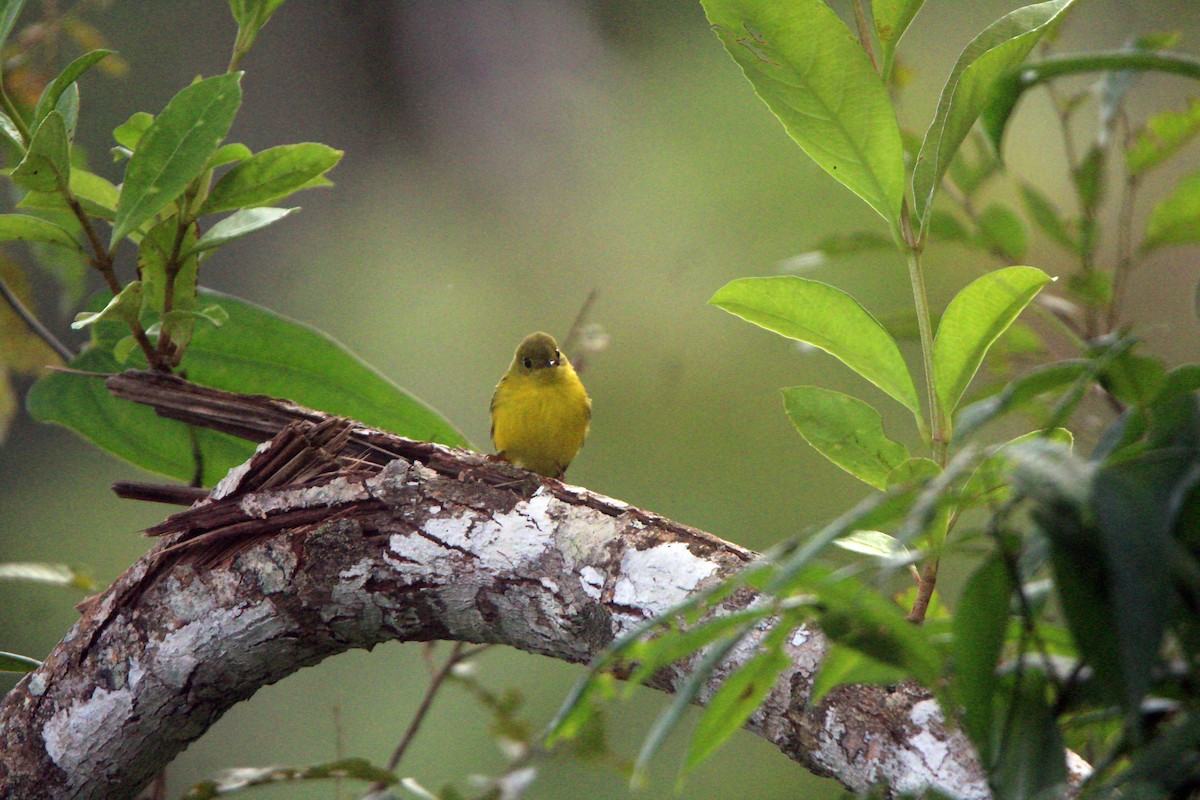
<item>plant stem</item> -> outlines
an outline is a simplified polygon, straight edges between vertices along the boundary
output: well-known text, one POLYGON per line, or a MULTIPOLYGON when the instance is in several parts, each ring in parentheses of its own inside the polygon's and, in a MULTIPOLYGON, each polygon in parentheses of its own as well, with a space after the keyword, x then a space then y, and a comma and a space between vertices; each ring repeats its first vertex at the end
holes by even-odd
MULTIPOLYGON (((91 264, 101 275, 114 296, 123 290, 116 276, 111 252, 102 243, 89 217, 68 187, 60 187, 61 192, 69 207, 83 229, 93 252, 91 264)), ((134 319, 129 322, 130 332, 146 357, 150 368, 158 371, 169 372, 170 368, 159 359, 152 344, 140 322, 134 319)))
POLYGON ((912 608, 906 618, 911 622, 919 624, 923 622, 936 585, 940 559, 936 554, 928 561, 918 581, 917 594, 912 608))
POLYGON ((920 249, 914 237, 906 204, 902 209, 901 223, 905 246, 905 254, 911 282, 921 344, 928 410, 930 439, 935 461, 941 466, 945 465, 947 437, 944 427, 944 415, 934 382, 933 367, 933 337, 931 317, 920 258, 920 249))
POLYGON ((852 0, 853 11, 860 43, 867 55, 874 69, 879 73, 879 67, 876 61, 871 40, 870 25, 868 24, 861 0, 852 0))
POLYGON ((17 315, 33 333, 41 339, 63 359, 64 363, 69 363, 74 356, 70 349, 55 336, 24 304, 0 276, 0 293, 17 315))
MULTIPOLYGON (((941 468, 946 466, 948 436, 945 427, 945 415, 935 387, 933 364, 933 335, 930 310, 920 258, 921 247, 912 230, 911 218, 906 202, 901 207, 900 222, 905 254, 912 286, 914 303, 920 336, 929 420, 929 435, 933 459, 941 468)), ((917 596, 907 619, 918 624, 923 621, 936 586, 940 552, 933 552, 918 580, 917 596)))

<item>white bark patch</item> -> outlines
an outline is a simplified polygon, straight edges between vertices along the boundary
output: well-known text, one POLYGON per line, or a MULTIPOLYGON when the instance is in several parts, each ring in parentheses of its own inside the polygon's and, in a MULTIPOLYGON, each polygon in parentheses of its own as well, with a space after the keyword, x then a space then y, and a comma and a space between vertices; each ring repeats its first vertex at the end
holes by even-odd
MULTIPOLYGON (((423 526, 425 533, 448 548, 467 550, 479 559, 478 568, 491 572, 505 572, 517 569, 540 558, 549 549, 549 542, 546 535, 555 525, 548 512, 553 498, 539 491, 531 500, 519 504, 511 511, 483 518, 473 514, 453 517, 429 519, 423 526)), ((398 535, 392 537, 392 550, 411 558, 412 542, 406 537, 401 549, 396 547, 398 535)))
POLYGON ((717 570, 717 564, 693 555, 687 545, 681 542, 669 542, 642 551, 630 550, 622 557, 621 576, 614 588, 613 601, 618 604, 639 607, 656 616, 685 600, 701 581, 717 570))
POLYGON ((969 773, 960 759, 952 757, 951 747, 955 742, 946 740, 946 730, 942 713, 937 701, 931 698, 915 703, 910 710, 910 721, 920 729, 908 738, 906 746, 898 750, 899 770, 887 770, 889 786, 897 793, 922 793, 932 786, 943 793, 962 798, 982 798, 990 796, 986 783, 969 773))
POLYGON ((92 747, 103 749, 105 742, 131 718, 133 710, 133 693, 126 689, 113 691, 97 688, 88 700, 59 710, 52 716, 43 729, 43 736, 46 751, 55 764, 71 775, 82 777, 87 773, 79 768, 93 757, 92 747))
POLYGON ((600 600, 605 582, 605 577, 600 571, 591 566, 583 566, 579 572, 579 577, 582 590, 591 599, 600 600))

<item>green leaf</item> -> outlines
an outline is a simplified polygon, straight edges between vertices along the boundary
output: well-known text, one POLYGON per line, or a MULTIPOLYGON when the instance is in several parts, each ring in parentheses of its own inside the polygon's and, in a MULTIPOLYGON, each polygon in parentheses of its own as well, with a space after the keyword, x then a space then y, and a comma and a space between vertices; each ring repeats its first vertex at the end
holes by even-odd
POLYGON ((902 668, 874 659, 858 650, 832 642, 820 664, 820 668, 811 690, 808 701, 810 707, 819 703, 835 687, 846 684, 886 685, 899 683, 909 677, 909 673, 902 668))
POLYGON ((300 210, 298 207, 290 208, 275 208, 259 207, 242 209, 217 223, 202 235, 196 243, 184 255, 185 257, 208 249, 214 248, 263 228, 300 210))
MULTIPOLYGON (((209 291, 200 292, 207 303, 218 302, 230 318, 220 330, 202 325, 195 331, 181 366, 191 380, 214 388, 286 398, 307 406, 342 415, 416 439, 462 447, 466 440, 436 412, 389 381, 323 333, 248 302, 209 291)), ((188 426, 158 417, 152 409, 112 398, 97 377, 53 372, 35 383, 27 398, 28 411, 39 421, 57 423, 72 429, 111 453, 153 471, 190 481, 193 472, 192 447, 188 426)), ((229 468, 247 459, 254 445, 209 431, 197 430, 195 436, 203 457, 203 485, 213 485, 229 468)), ((95 327, 96 344, 70 363, 78 370, 108 374, 122 369, 110 350, 127 332, 124 327, 103 323, 95 327)), ((140 367, 145 363, 137 351, 129 357, 140 367)))
POLYGON ((999 762, 990 773, 996 800, 1024 800, 1031 798, 1061 796, 1066 784, 1066 754, 1056 720, 1046 700, 1046 683, 1043 675, 1036 671, 1026 671, 1009 700, 1013 707, 1008 715, 1009 723, 1005 730, 1006 735, 996 750, 999 762))
POLYGON ((1030 441, 1048 439, 1071 447, 1074 442, 1073 434, 1065 428, 1053 428, 1045 431, 1035 431, 1016 437, 1001 445, 978 465, 962 489, 960 495, 964 507, 985 504, 997 505, 1009 497, 1010 489, 1008 477, 1013 465, 1008 456, 1011 448, 1030 441))
POLYGON ((69 145, 65 121, 59 112, 51 111, 36 129, 24 158, 12 171, 11 178, 18 186, 34 191, 56 191, 69 185, 70 168, 69 145))
MULTIPOLYGON (((80 203, 85 212, 94 217, 109 220, 113 219, 119 192, 115 186, 100 176, 78 167, 72 167, 70 177, 70 191, 80 203)), ((69 211, 69 204, 60 192, 29 192, 17 207, 69 211)))
POLYGON ((867 403, 851 396, 814 386, 800 386, 782 389, 785 411, 806 441, 837 466, 878 489, 886 488, 888 475, 898 465, 908 459, 908 451, 904 446, 889 439, 883 431, 881 415, 867 403))
POLYGON ((889 563, 908 562, 919 556, 899 542, 896 538, 880 531, 872 530, 859 530, 833 541, 834 545, 846 550, 873 557, 889 563))
POLYGON ((0 241, 22 241, 43 243, 78 251, 82 248, 73 235, 62 227, 41 218, 18 214, 2 214, 0 218, 0 241))
POLYGON ((1200 132, 1200 98, 1192 98, 1186 109, 1161 112, 1148 118, 1143 128, 1137 132, 1135 139, 1125 150, 1128 174, 1136 176, 1162 163, 1177 153, 1200 132))
POLYGON ((115 217, 111 248, 179 197, 193 180, 202 172, 228 132, 241 102, 240 73, 231 73, 199 81, 179 92, 167 105, 141 137, 128 165, 115 217))
POLYGON ((141 281, 133 281, 127 285, 98 312, 82 312, 77 314, 71 329, 80 329, 91 326, 103 321, 120 321, 129 323, 137 320, 141 307, 143 295, 143 285, 141 281))
POLYGON ((1072 252, 1077 252, 1078 243, 1058 209, 1043 193, 1031 184, 1022 182, 1019 187, 1027 215, 1048 238, 1072 252))
POLYGON ((1013 587, 1009 572, 1002 557, 994 555, 978 568, 966 583, 953 620, 953 636, 951 652, 954 668, 953 690, 964 710, 966 730, 978 749, 985 764, 991 762, 994 697, 997 685, 996 668, 1005 637, 1009 615, 1009 602, 1013 587))
POLYGON ((888 488, 910 484, 917 484, 922 485, 942 474, 944 470, 939 464, 931 459, 923 457, 915 457, 909 459, 895 468, 888 476, 888 488))
POLYGON ((114 129, 113 135, 116 142, 130 151, 136 151, 141 138, 154 122, 154 116, 145 112, 135 112, 128 120, 114 129))
POLYGON ((644 739, 633 769, 633 781, 638 783, 642 780, 649 763, 661 748, 667 736, 674 729, 706 683, 717 665, 726 659, 748 631, 750 626, 730 636, 723 641, 715 643, 697 660, 684 684, 676 689, 675 695, 667 709, 658 716, 644 739))
POLYGON ((801 586, 816 595, 819 604, 818 627, 830 640, 855 649, 880 662, 905 670, 906 674, 932 689, 937 689, 942 669, 942 660, 926 629, 913 625, 895 603, 867 587, 860 581, 833 573, 823 568, 808 567, 806 579, 801 586))
POLYGON ((0 672, 17 673, 26 673, 34 670, 41 666, 41 662, 35 659, 9 652, 0 651, 0 672))
POLYGON ((740 729, 774 686, 782 670, 791 665, 791 659, 783 650, 783 645, 791 632, 791 625, 781 623, 776 626, 762 643, 762 650, 729 676, 708 702, 696 728, 684 765, 684 770, 689 771, 705 760, 736 731, 740 729))
POLYGON ((1000 151, 1005 129, 1019 99, 1027 90, 1042 83, 1059 77, 1101 71, 1158 71, 1200 80, 1200 59, 1182 53, 1120 50, 1114 51, 1052 56, 1011 69, 999 78, 992 87, 990 102, 983 114, 983 126, 995 149, 1000 151))
POLYGON ((24 5, 25 0, 3 0, 0 3, 0 47, 6 42, 24 5))
POLYGON ((942 91, 935 117, 927 132, 914 169, 913 186, 916 216, 924 233, 935 193, 951 161, 976 120, 991 98, 994 83, 1002 74, 1023 62, 1036 43, 1072 4, 1075 0, 1051 0, 1019 8, 1002 17, 977 36, 960 55, 942 91))
POLYGON ((234 18, 238 25, 238 31, 234 47, 235 57, 245 54, 250 49, 263 27, 282 4, 285 0, 230 0, 229 5, 234 18))
POLYGON ((991 345, 1050 279, 1044 272, 1033 267, 1014 266, 988 273, 967 286, 952 300, 941 318, 933 348, 933 369, 935 389, 946 414, 952 413, 991 345))
POLYGON ((1071 274, 1066 281, 1066 291, 1074 299, 1085 305, 1095 308, 1104 308, 1113 300, 1113 284, 1111 275, 1096 269, 1089 269, 1071 274))
MULTIPOLYGON (((138 252, 138 271, 144 285, 145 293, 144 310, 160 312, 166 308, 166 296, 167 274, 169 266, 175 270, 174 287, 170 308, 182 310, 194 310, 198 304, 196 299, 198 263, 196 257, 182 255, 172 262, 171 258, 178 233, 178 218, 171 217, 155 225, 143 236, 138 252)), ((192 248, 196 241, 194 226, 190 226, 180 241, 180 251, 192 248)))
POLYGON ((0 580, 24 581, 73 588, 89 592, 94 591, 97 587, 95 581, 90 575, 64 564, 27 562, 0 563, 0 580))
POLYGON ((794 0, 785 4, 770 0, 701 0, 713 29, 761 98, 783 124, 788 133, 816 163, 872 206, 896 232, 904 190, 903 150, 897 121, 888 93, 856 38, 822 0, 794 0))
POLYGON ((215 184, 200 213, 207 214, 276 202, 303 188, 311 181, 334 167, 342 157, 343 152, 318 143, 301 143, 271 148, 254 155, 235 166, 215 184))
POLYGON ((75 59, 44 90, 36 106, 34 114, 34 124, 40 123, 57 105, 64 92, 71 86, 90 68, 114 51, 101 49, 89 52, 75 59))
POLYGON ((891 75, 897 45, 923 4, 925 0, 871 0, 872 16, 876 33, 881 47, 882 55, 881 73, 885 80, 891 75))
POLYGON ((1027 236, 1023 223, 1015 212, 1008 206, 994 201, 987 206, 978 218, 979 234, 982 245, 1010 262, 1019 262, 1024 259, 1027 247, 1027 236))
POLYGON ((1089 362, 1081 359, 1063 361, 1036 367, 1010 383, 998 394, 965 407, 959 412, 955 421, 955 429, 960 438, 966 437, 979 427, 1003 414, 1017 410, 1027 405, 1041 395, 1075 382, 1088 371, 1089 362))
POLYGON ((752 323, 790 338, 806 342, 833 355, 919 416, 919 402, 913 381, 897 345, 881 324, 850 295, 827 284, 793 276, 738 279, 719 289, 709 302, 752 323))
POLYGON ((231 143, 222 146, 217 150, 209 161, 207 167, 211 169, 231 163, 236 162, 243 161, 249 158, 253 155, 252 151, 245 145, 240 143, 231 143))
POLYGON ((1166 245, 1185 244, 1200 241, 1200 172, 1194 172, 1181 179, 1172 191, 1155 205, 1148 220, 1146 235, 1141 245, 1143 252, 1166 245))

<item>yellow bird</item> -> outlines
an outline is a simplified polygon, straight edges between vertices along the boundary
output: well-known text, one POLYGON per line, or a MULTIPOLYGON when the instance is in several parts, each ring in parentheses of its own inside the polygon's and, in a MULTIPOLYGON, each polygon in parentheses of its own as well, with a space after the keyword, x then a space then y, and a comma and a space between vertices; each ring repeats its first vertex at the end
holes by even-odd
POLYGON ((499 458, 551 478, 562 478, 567 468, 582 446, 589 429, 592 402, 567 357, 561 353, 554 338, 546 332, 529 334, 519 345, 509 368, 497 385, 491 400, 491 434, 499 458))

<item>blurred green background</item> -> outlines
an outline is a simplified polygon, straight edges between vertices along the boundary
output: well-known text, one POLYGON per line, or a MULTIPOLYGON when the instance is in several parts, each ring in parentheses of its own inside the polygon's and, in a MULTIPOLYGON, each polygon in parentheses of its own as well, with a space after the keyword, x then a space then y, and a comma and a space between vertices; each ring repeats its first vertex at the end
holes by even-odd
MULTIPOLYGON (((624 0, 601 2, 347 2, 290 0, 267 26, 246 62, 245 101, 231 137, 257 150, 278 144, 317 140, 347 151, 330 188, 302 194, 303 213, 223 250, 207 263, 201 283, 255 301, 331 333, 380 370, 439 409, 480 448, 487 448, 489 395, 522 335, 541 328, 563 336, 590 290, 599 292, 590 318, 608 334, 609 347, 588 357, 583 376, 595 403, 592 436, 571 469, 570 480, 758 549, 844 510, 868 490, 809 449, 785 419, 777 391, 782 385, 817 384, 859 395, 882 407, 889 433, 913 446, 906 413, 834 362, 705 305, 714 290, 735 277, 772 274, 826 233, 885 229, 868 208, 808 161, 758 99, 708 28, 698 2, 624 0)), ((346 654, 301 672, 235 708, 169 767, 170 796, 225 767, 329 760, 338 750, 337 706, 345 753, 385 761, 424 691, 427 677, 416 644, 346 654)), ((116 499, 108 484, 152 477, 107 457, 65 430, 38 426, 21 414, 0 452, 0 561, 53 560, 83 566, 107 584, 149 546, 137 533, 170 510, 116 499)), ((118 2, 88 17, 132 66, 127 78, 85 77, 79 137, 101 175, 118 177, 106 157, 111 129, 137 110, 156 111, 195 75, 223 72, 235 30, 225 2, 118 2)), ((973 35, 1019 2, 930 0, 900 48, 914 79, 903 97, 902 124, 923 131, 954 58, 973 35)), ((429 787, 503 769, 483 711, 461 689, 446 689, 401 770, 429 787)), ((1135 276, 1127 308, 1153 352, 1172 364, 1196 358, 1197 326, 1191 310, 1196 251, 1174 248, 1151 258, 1135 276)), ((834 794, 834 783, 812 777, 756 737, 743 733, 688 780, 680 796, 768 798, 834 794)), ((1063 32, 1062 51, 1117 47, 1133 34, 1180 28, 1182 50, 1196 52, 1200 9, 1192 0, 1093 0, 1079 5, 1063 32)), ((77 617, 65 590, 0 583, 0 649, 43 657, 77 617)), ((1058 131, 1045 98, 1034 92, 1019 108, 1009 139, 1009 172, 1036 183, 1065 209, 1072 206, 1058 131)), ((523 689, 530 722, 544 724, 580 670, 549 660, 495 648, 478 660, 478 676, 488 687, 523 689)), ((811 275, 848 289, 879 316, 907 307, 908 280, 899 257, 884 253, 844 258, 811 275)), ((547 761, 527 798, 613 798, 630 794, 618 770, 557 757, 547 761)), ((987 265, 965 250, 939 246, 927 254, 935 307, 987 265)), ((647 690, 611 716, 610 737, 620 755, 631 756, 664 698, 647 690)), ((1129 104, 1135 117, 1182 101, 1194 87, 1173 78, 1143 78, 1129 104)), ((668 796, 685 737, 679 735, 643 795, 668 796)), ((1064 275, 1073 265, 1035 236, 1030 264, 1064 275)), ((334 797, 334 786, 259 790, 263 798, 334 797)), ((1198 159, 1186 155, 1177 169, 1154 175, 1141 196, 1151 198, 1198 159)), ((74 345, 67 311, 48 301, 39 310, 74 345)), ((1012 182, 999 181, 993 195, 1012 200, 1012 182)))

